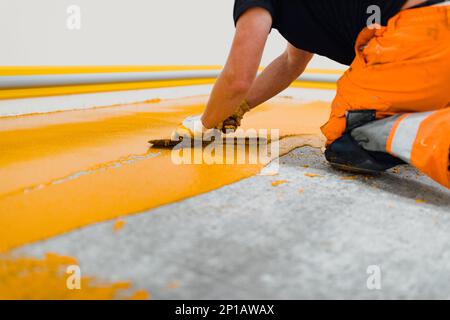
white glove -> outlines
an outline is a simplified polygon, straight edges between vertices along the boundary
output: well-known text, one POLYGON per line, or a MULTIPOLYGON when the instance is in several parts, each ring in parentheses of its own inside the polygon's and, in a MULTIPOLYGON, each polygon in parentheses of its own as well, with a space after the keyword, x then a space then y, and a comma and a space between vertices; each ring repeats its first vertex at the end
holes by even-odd
POLYGON ((203 115, 198 115, 196 116, 191 116, 185 119, 182 123, 181 130, 186 129, 190 137, 202 139, 203 134, 208 130, 204 127, 201 119, 203 115))
POLYGON ((188 137, 194 140, 209 140, 212 136, 216 136, 218 134, 222 134, 216 129, 207 129, 203 124, 201 120, 202 115, 195 116, 191 116, 185 119, 182 123, 177 129, 172 136, 172 140, 179 140, 180 136, 185 138, 188 137))

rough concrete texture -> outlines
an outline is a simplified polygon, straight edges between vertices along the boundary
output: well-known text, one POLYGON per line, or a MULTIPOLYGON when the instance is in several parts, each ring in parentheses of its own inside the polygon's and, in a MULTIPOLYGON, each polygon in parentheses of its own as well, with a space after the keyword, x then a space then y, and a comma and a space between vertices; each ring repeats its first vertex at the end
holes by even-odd
POLYGON ((301 299, 328 298, 332 299, 401 298, 450 298, 450 193, 408 166, 379 176, 349 178, 348 174, 336 171, 327 165, 320 151, 312 148, 300 148, 282 158, 279 176, 256 176, 206 194, 140 214, 125 218, 126 226, 118 232, 113 232, 113 222, 101 223, 55 238, 19 249, 16 253, 39 256, 49 251, 76 257, 80 262, 83 274, 109 280, 131 280, 136 287, 148 290, 154 299, 301 299), (368 276, 367 267, 374 264, 381 268, 381 290, 368 290, 366 283, 368 276), (272 181, 289 180, 290 182, 274 187, 272 181), (312 173, 320 176, 304 175, 312 173))

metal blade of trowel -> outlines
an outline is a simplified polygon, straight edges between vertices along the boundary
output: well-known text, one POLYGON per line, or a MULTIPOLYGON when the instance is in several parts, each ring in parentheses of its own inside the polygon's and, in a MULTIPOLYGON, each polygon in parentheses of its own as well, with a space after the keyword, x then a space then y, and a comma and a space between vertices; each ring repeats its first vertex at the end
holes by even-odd
MULTIPOLYGON (((237 145, 266 144, 270 143, 270 139, 256 137, 234 136, 223 136, 220 143, 225 145, 232 144, 237 145)), ((163 149, 172 149, 181 143, 185 143, 184 148, 189 146, 183 141, 183 137, 181 137, 177 140, 169 139, 160 139, 152 140, 148 141, 152 148, 163 149)), ((209 141, 204 140, 202 141, 190 140, 191 146, 193 147, 201 144, 204 148, 215 141, 213 139, 209 141)))

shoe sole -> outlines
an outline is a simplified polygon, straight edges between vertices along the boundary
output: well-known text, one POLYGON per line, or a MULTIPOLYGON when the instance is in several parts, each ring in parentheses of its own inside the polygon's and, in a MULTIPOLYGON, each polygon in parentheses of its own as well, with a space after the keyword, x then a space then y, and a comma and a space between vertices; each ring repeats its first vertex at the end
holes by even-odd
POLYGON ((352 166, 343 164, 333 163, 330 162, 331 167, 332 167, 341 171, 349 172, 351 173, 362 174, 379 175, 380 173, 380 171, 373 170, 367 169, 359 168, 352 166))

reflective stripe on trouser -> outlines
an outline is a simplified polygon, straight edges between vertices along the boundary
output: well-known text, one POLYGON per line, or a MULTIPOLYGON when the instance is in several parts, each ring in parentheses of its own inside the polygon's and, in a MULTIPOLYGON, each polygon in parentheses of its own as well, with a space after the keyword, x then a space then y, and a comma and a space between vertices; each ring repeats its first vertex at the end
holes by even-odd
POLYGON ((411 158, 413 146, 418 134, 419 128, 421 124, 427 117, 431 115, 431 112, 422 112, 424 113, 407 114, 400 117, 394 124, 388 137, 386 148, 386 151, 408 163, 411 163, 412 159, 411 158))
POLYGON ((421 171, 448 188, 450 188, 449 158, 450 142, 450 107, 445 109, 432 112, 413 113, 393 116, 385 119, 373 122, 353 130, 351 135, 367 150, 372 151, 387 152, 413 165, 421 171))

